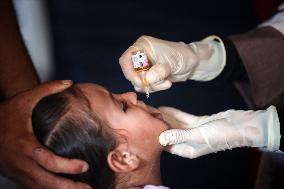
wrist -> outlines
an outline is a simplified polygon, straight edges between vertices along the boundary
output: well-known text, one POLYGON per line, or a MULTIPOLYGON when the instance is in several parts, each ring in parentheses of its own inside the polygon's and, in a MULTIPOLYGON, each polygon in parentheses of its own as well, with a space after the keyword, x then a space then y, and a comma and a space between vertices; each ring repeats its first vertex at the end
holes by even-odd
POLYGON ((280 137, 281 139, 280 130, 280 124, 279 119, 276 108, 274 106, 270 106, 266 111, 267 117, 267 125, 268 135, 267 150, 270 151, 275 151, 279 150, 280 144, 280 137))
POLYGON ((192 74, 190 74, 188 79, 200 81, 207 81, 211 80, 215 78, 221 73, 225 66, 226 62, 226 54, 225 47, 222 40, 219 37, 215 36, 210 36, 206 38, 199 42, 194 42, 189 44, 189 45, 197 55, 199 60, 197 65, 193 71, 192 74))
POLYGON ((247 125, 246 134, 245 138, 247 138, 249 142, 247 146, 254 147, 258 147, 266 151, 278 151, 280 146, 280 137, 281 139, 280 130, 280 124, 279 119, 276 108, 273 106, 271 106, 265 110, 260 110, 255 112, 249 111, 247 112, 251 112, 252 116, 253 117, 248 117, 246 118, 250 120, 244 125, 247 125), (254 128, 258 130, 253 130, 250 128, 254 128))

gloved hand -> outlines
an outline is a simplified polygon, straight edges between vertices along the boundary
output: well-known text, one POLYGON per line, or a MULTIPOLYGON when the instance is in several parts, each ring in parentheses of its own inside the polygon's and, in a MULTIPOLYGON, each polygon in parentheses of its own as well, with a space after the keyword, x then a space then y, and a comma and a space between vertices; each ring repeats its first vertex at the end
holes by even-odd
POLYGON ((218 76, 225 66, 226 56, 224 45, 220 38, 216 36, 211 36, 201 41, 188 44, 181 42, 174 42, 162 40, 148 36, 142 36, 131 46, 126 50, 119 60, 120 65, 125 76, 133 85, 136 91, 142 92, 143 88, 141 80, 138 74, 134 71, 131 59, 132 53, 136 52, 139 50, 143 50, 146 54, 153 66, 146 72, 146 79, 150 86, 150 92, 153 92, 170 88, 173 82, 177 82, 184 81, 188 79, 202 81, 210 80, 218 76))
POLYGON ((214 152, 216 152, 237 147, 262 147, 269 151, 275 151, 279 149, 280 143, 280 124, 276 109, 274 106, 270 106, 267 110, 253 111, 230 110, 209 116, 194 116, 173 108, 167 107, 159 107, 166 122, 168 122, 173 129, 165 131, 159 135, 159 143, 164 146, 170 145, 167 149, 168 152, 187 158, 194 158, 214 152))
POLYGON ((145 185, 143 189, 170 189, 170 188, 163 186, 159 185, 161 186, 147 185, 146 186, 145 185))

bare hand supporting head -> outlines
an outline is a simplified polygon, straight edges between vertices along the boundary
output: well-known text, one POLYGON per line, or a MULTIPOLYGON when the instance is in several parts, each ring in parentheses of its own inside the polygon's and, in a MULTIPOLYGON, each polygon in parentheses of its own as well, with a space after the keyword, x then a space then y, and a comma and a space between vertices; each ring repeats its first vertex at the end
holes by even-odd
POLYGON ((32 110, 36 103, 42 98, 47 95, 59 92, 69 87, 73 83, 69 81, 57 81, 46 84, 44 84, 34 89, 21 93, 10 99, 0 104, 0 120, 1 124, 0 129, 0 174, 13 179, 25 188, 43 189, 76 189, 91 188, 84 184, 71 181, 54 175, 53 173, 65 173, 74 174, 83 172, 88 169, 88 165, 84 162, 80 160, 62 158, 55 155, 40 145, 33 134, 31 123, 31 118, 32 110))

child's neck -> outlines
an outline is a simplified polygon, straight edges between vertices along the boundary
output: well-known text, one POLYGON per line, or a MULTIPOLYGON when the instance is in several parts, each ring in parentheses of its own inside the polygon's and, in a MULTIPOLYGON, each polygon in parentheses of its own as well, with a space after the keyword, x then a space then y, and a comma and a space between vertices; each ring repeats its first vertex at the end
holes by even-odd
MULTIPOLYGON (((162 185, 161 173, 160 168, 160 155, 154 158, 154 161, 149 162, 145 162, 136 170, 131 173, 130 174, 129 180, 127 180, 125 184, 127 185, 127 187, 126 186, 122 186, 123 184, 117 188, 132 188, 135 189, 145 185, 162 185)), ((126 175, 125 178, 127 177, 126 175)))
POLYGON ((151 184, 152 185, 160 185, 162 184, 160 166, 160 155, 155 156, 155 158, 150 162, 146 162, 145 166, 138 172, 137 173, 136 183, 140 183, 143 185, 151 184))

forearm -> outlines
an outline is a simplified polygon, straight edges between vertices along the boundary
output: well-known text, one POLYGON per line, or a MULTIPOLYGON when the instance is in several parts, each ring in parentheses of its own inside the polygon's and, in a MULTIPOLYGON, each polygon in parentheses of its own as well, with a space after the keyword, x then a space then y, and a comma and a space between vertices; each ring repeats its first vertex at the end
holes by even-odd
POLYGON ((246 33, 222 38, 226 51, 226 64, 222 72, 213 80, 226 81, 230 80, 234 83, 248 105, 250 109, 260 109, 265 108, 271 105, 275 105, 279 110, 284 111, 284 100, 283 96, 284 92, 284 87, 282 83, 283 80, 284 66, 283 62, 284 58, 283 49, 284 51, 284 35, 273 27, 264 27, 262 28, 258 28, 246 33))
POLYGON ((1 68, 0 77, 0 90, 6 98, 8 98, 22 91, 35 87, 39 82, 37 75, 27 51, 23 42, 21 36, 17 23, 12 4, 11 0, 0 0, 0 32, 1 36, 0 41, 0 64, 1 68))

